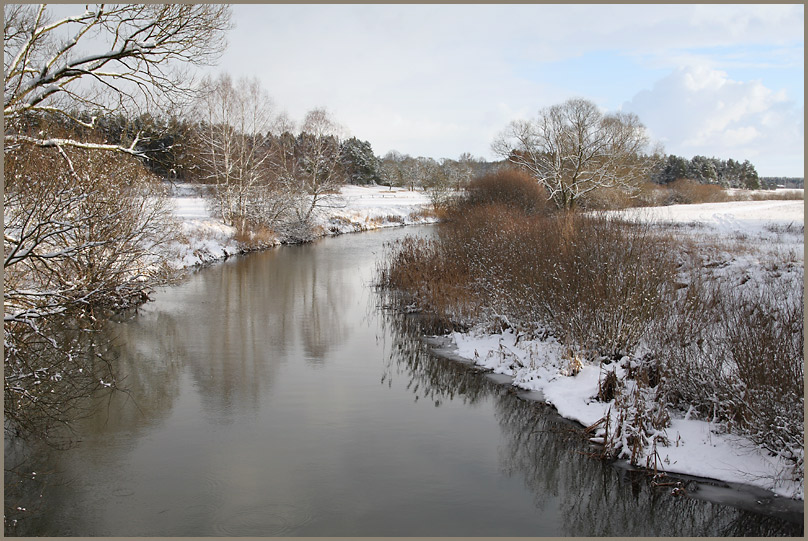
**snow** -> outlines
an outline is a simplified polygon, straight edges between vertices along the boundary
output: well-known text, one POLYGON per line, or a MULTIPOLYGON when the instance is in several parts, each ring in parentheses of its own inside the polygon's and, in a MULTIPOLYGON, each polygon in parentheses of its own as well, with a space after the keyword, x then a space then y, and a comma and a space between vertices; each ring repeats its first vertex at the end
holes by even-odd
POLYGON ((646 220, 652 220, 658 223, 683 224, 706 227, 716 232, 725 233, 759 233, 768 223, 786 226, 790 224, 804 224, 804 201, 799 200, 746 201, 667 206, 663 207, 647 207, 614 212, 616 214, 646 220))
MULTIPOLYGON (((585 364, 576 375, 564 375, 565 366, 570 362, 565 357, 565 349, 555 341, 522 340, 517 344, 512 330, 497 334, 453 333, 451 337, 456 346, 453 350, 456 354, 496 373, 513 377, 512 385, 526 390, 539 391, 546 402, 555 407, 561 416, 578 422, 587 427, 596 423, 607 415, 615 401, 601 402, 596 399, 601 368, 585 364)), ((664 471, 752 485, 766 489, 782 496, 803 499, 802 483, 782 478, 788 467, 787 463, 778 457, 772 457, 745 438, 716 432, 715 427, 708 422, 680 417, 672 419, 670 428, 665 429, 670 445, 657 447, 664 471)))
MULTIPOLYGON (((724 259, 716 275, 725 279, 745 273, 752 276, 750 288, 766 274, 766 262, 787 252, 792 259, 791 266, 779 267, 777 277, 789 272, 802 273, 804 266, 804 201, 743 201, 735 202, 634 209, 618 213, 641 220, 652 220, 657 223, 689 226, 683 232, 701 240, 735 238, 751 248, 745 253, 718 248, 715 257, 724 259)), ((615 401, 603 402, 596 400, 601 370, 612 369, 615 365, 598 366, 586 365, 573 368, 574 361, 567 348, 553 339, 541 340, 516 335, 511 329, 498 333, 485 332, 482 326, 465 333, 456 332, 449 335, 454 345, 451 352, 495 373, 512 376, 512 386, 537 392, 563 416, 589 427, 605 417, 615 401)), ((669 445, 657 447, 664 471, 751 485, 763 488, 785 497, 804 499, 804 489, 801 481, 791 480, 788 475, 789 466, 782 458, 772 456, 743 437, 719 432, 717 427, 706 421, 690 419, 688 415, 672 412, 671 426, 666 429, 669 445)))
MULTIPOLYGON (((340 194, 330 199, 315 219, 314 230, 325 236, 388 227, 435 222, 434 218, 417 214, 430 206, 430 200, 426 192, 380 186, 349 186, 342 186, 340 194)), ((169 265, 177 270, 222 259, 241 252, 242 248, 234 237, 237 231, 212 215, 198 185, 186 183, 178 183, 173 186, 172 204, 174 217, 178 220, 184 237, 183 242, 173 243, 166 248, 169 265)), ((273 244, 280 245, 284 239, 276 238, 273 244)))

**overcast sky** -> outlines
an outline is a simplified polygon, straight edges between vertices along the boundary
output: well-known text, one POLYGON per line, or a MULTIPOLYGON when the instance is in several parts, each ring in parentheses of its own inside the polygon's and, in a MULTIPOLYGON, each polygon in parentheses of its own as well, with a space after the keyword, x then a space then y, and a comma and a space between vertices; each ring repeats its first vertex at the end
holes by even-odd
POLYGON ((539 109, 575 97, 589 98, 605 111, 634 111, 667 153, 691 157, 697 154, 722 158, 750 159, 762 176, 804 176, 804 5, 766 5, 234 5, 235 28, 229 33, 229 46, 217 68, 234 76, 257 76, 280 109, 299 122, 310 108, 324 107, 354 136, 369 141, 378 156, 394 149, 411 155, 457 158, 463 151, 493 160, 490 142, 512 119, 534 117, 539 109))

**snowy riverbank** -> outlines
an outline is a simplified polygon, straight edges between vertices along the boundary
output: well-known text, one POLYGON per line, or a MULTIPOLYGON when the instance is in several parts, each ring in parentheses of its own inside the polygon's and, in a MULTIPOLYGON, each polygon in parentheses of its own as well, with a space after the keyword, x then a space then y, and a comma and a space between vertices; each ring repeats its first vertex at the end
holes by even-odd
MULTIPOLYGON (((339 194, 330 199, 327 206, 318 213, 312 228, 316 236, 327 236, 386 227, 431 223, 437 221, 428 213, 423 213, 431 207, 429 196, 422 190, 411 191, 401 188, 390 188, 382 186, 344 186, 339 194)), ((187 268, 225 258, 242 252, 243 248, 235 238, 236 230, 212 216, 197 184, 176 184, 173 188, 171 200, 175 217, 179 222, 183 236, 182 242, 174 243, 167 247, 169 265, 176 269, 187 268)), ((281 245, 285 239, 277 237, 270 241, 270 245, 281 245)))
MULTIPOLYGON (((624 211, 628 216, 643 220, 649 220, 691 237, 710 258, 709 267, 713 277, 743 288, 754 288, 773 280, 800 278, 804 273, 804 201, 745 201, 739 202, 661 207, 624 211)), ((576 367, 566 347, 552 339, 543 341, 516 334, 510 329, 492 335, 481 326, 465 333, 452 333, 449 337, 453 343, 452 352, 496 373, 510 376, 515 387, 538 392, 564 416, 589 428, 609 414, 615 403, 596 401, 601 370, 616 370, 619 378, 633 360, 626 357, 621 362, 602 367, 584 364, 576 367)), ((670 473, 680 473, 761 487, 781 496, 804 499, 803 481, 789 479, 789 465, 782 459, 771 455, 745 438, 722 432, 710 422, 692 419, 688 413, 672 413, 671 425, 666 429, 668 446, 657 446, 657 468, 670 473)), ((645 457, 653 464, 650 448, 645 457)))
MULTIPOLYGON (((768 280, 786 275, 798 276, 804 273, 804 201, 743 201, 735 202, 633 209, 621 212, 630 218, 649 220, 689 236, 710 254, 710 273, 714 278, 736 283, 738 287, 754 288, 768 280)), ((570 361, 567 348, 553 340, 533 340, 517 335, 511 330, 495 334, 484 332, 481 327, 466 333, 452 333, 454 353, 494 372, 512 377, 514 387, 541 392, 546 401, 556 407, 561 415, 589 427, 603 418, 613 404, 595 400, 602 368, 585 364, 577 374, 569 377, 570 361)), ((787 479, 788 466, 784 460, 771 456, 741 436, 719 433, 712 423, 674 414, 666 435, 670 445, 658 448, 658 467, 666 471, 754 485, 791 498, 804 498, 803 483, 787 479)), ((317 219, 316 227, 322 236, 386 227, 435 222, 434 218, 421 212, 431 205, 425 192, 395 188, 346 186, 317 219)), ((243 251, 234 237, 235 230, 211 216, 204 199, 193 185, 177 185, 172 198, 175 215, 188 242, 172 246, 171 265, 176 268, 184 268, 217 260, 243 251)), ((625 367, 612 367, 620 376, 625 367)))

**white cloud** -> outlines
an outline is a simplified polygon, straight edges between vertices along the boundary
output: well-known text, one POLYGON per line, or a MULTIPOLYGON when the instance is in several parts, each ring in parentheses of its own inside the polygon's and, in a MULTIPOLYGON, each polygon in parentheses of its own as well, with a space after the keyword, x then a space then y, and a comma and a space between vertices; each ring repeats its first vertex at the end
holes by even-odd
POLYGON ((772 176, 802 174, 804 141, 804 109, 788 99, 785 93, 772 91, 759 81, 734 81, 724 72, 703 66, 679 68, 655 84, 651 90, 644 90, 623 105, 622 110, 637 114, 655 138, 663 143, 667 152, 688 157, 695 155, 717 156, 721 158, 748 159, 755 164, 760 174, 772 176))
MULTIPOLYGON (((792 113, 769 111, 771 104, 784 101, 768 89, 787 88, 793 99, 802 99, 801 76, 802 64, 803 6, 607 5, 235 5, 237 27, 229 36, 231 45, 218 68, 236 75, 257 75, 278 105, 297 121, 311 108, 324 106, 357 137, 370 141, 377 154, 393 149, 415 155, 453 157, 467 151, 493 159, 489 146, 496 133, 517 117, 531 117, 541 108, 579 95, 611 109, 667 71, 693 65, 689 80, 668 81, 668 88, 653 88, 649 104, 642 105, 642 94, 633 99, 645 112, 640 116, 649 127, 669 126, 660 133, 670 148, 687 141, 696 146, 709 143, 723 130, 725 144, 755 144, 792 113), (664 92, 673 93, 660 103, 664 105, 685 97, 695 101, 690 110, 699 109, 705 121, 694 131, 681 120, 677 126, 666 120, 666 111, 653 111, 655 99, 664 92), (729 64, 760 67, 761 77, 778 76, 756 97, 752 83, 734 84, 724 72, 729 64), (759 125, 738 124, 736 118, 759 114, 759 125), (722 111, 706 97, 717 95, 725 102, 722 111)), ((755 71, 743 76, 744 80, 758 77, 755 71)))

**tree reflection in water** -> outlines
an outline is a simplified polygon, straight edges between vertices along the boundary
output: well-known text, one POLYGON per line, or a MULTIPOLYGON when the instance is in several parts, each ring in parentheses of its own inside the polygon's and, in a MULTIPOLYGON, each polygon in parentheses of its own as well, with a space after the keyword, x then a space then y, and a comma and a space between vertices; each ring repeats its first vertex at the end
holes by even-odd
POLYGON ((407 387, 417 396, 431 400, 437 405, 446 400, 459 400, 470 404, 487 399, 493 400, 503 435, 500 459, 502 469, 509 475, 521 475, 533 495, 537 510, 558 504, 560 520, 566 536, 802 536, 803 525, 717 503, 671 493, 670 487, 655 487, 646 473, 619 468, 591 457, 589 445, 578 425, 558 416, 553 408, 542 403, 520 398, 506 386, 495 382, 471 365, 433 355, 421 337, 433 330, 418 317, 388 310, 383 314, 384 323, 392 337, 392 352, 381 381, 389 383, 393 376, 402 376, 408 380, 407 387))

